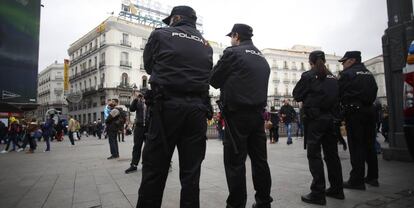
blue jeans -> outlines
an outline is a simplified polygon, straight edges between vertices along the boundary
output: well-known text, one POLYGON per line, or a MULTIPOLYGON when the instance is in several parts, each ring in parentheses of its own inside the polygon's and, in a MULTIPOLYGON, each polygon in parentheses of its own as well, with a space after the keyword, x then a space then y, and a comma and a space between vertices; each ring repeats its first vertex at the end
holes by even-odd
POLYGON ((290 143, 292 142, 291 132, 292 128, 292 124, 290 123, 285 123, 285 125, 287 133, 287 138, 288 136, 287 142, 290 143))

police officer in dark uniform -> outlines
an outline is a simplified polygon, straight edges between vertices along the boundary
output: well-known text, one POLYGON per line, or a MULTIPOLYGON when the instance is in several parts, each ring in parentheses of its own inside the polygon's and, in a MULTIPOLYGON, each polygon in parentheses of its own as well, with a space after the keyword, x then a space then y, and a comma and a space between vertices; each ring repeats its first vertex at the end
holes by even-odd
POLYGON ((136 112, 134 124, 134 133, 133 131, 134 144, 132 154, 132 160, 130 166, 125 172, 127 174, 131 173, 136 171, 140 160, 141 155, 141 151, 145 136, 144 134, 145 132, 145 115, 144 113, 145 109, 144 98, 142 94, 140 93, 134 92, 133 97, 134 95, 134 99, 132 102, 130 106, 130 111, 132 112, 136 112))
POLYGON ((339 82, 340 96, 340 101, 345 115, 348 143, 352 168, 349 180, 343 184, 345 188, 361 190, 365 190, 365 183, 378 187, 378 163, 375 148, 376 131, 375 108, 373 104, 376 98, 378 88, 373 75, 369 72, 361 61, 361 53, 358 51, 349 51, 345 53, 344 57, 339 60, 342 64, 344 69, 340 74, 339 82), (364 180, 365 170, 365 161, 367 161, 368 167, 367 177, 364 180))
POLYGON ((145 97, 147 105, 150 109, 150 114, 148 134, 143 151, 143 162, 142 179, 138 197, 137 208, 154 208, 161 207, 163 194, 172 155, 176 146, 178 150, 179 158, 181 189, 181 195, 180 208, 199 208, 199 181, 201 164, 205 156, 206 144, 206 133, 207 127, 206 116, 208 112, 206 104, 209 87, 208 81, 212 66, 212 48, 196 28, 196 12, 189 6, 177 6, 172 9, 171 15, 162 21, 170 26, 157 29, 151 33, 144 51, 144 63, 146 72, 151 75, 150 79, 151 91, 145 97))
POLYGON ((246 179, 245 162, 248 153, 251 160, 252 168, 253 182, 256 193, 255 197, 256 202, 252 207, 270 207, 270 204, 273 200, 270 195, 271 187, 271 176, 267 161, 266 138, 264 130, 264 120, 262 115, 267 99, 268 82, 270 71, 269 65, 259 50, 254 46, 252 41, 253 31, 250 26, 243 24, 235 24, 232 30, 227 36, 231 37, 231 47, 226 48, 210 76, 210 84, 215 88, 220 88, 221 92, 220 99, 224 105, 224 109, 222 113, 226 122, 225 138, 223 142, 224 146, 224 160, 225 170, 229 192, 227 203, 227 208, 234 208, 245 207, 247 194, 246 191, 246 179))
POLYGON ((305 133, 307 149, 307 156, 309 164, 309 168, 313 178, 311 186, 311 193, 301 197, 303 202, 324 205, 326 204, 325 196, 344 200, 342 170, 338 154, 337 139, 334 129, 334 119, 337 114, 338 98, 339 91, 337 78, 326 68, 325 63, 326 63, 324 51, 313 51, 309 56, 309 62, 311 66, 311 70, 303 73, 299 81, 293 91, 293 96, 296 101, 303 102, 304 113, 306 129, 305 133), (324 159, 327 165, 330 188, 326 190, 323 162, 321 154, 321 146, 324 153, 324 159))

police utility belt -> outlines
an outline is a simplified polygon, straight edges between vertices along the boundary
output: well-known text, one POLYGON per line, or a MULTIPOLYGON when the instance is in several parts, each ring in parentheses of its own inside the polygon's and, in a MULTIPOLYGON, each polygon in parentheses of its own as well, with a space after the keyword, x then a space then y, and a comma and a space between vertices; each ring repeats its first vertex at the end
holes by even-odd
POLYGON ((351 103, 347 104, 343 104, 342 107, 342 108, 345 114, 348 114, 357 113, 365 109, 372 107, 372 105, 365 105, 357 103, 351 103))

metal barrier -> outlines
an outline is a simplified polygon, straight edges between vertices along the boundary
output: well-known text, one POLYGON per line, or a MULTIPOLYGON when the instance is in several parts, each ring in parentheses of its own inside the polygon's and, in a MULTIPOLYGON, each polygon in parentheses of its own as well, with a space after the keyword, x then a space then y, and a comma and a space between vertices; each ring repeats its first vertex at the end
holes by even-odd
MULTIPOLYGON (((208 139, 217 139, 218 137, 218 132, 216 126, 217 125, 212 125, 207 127, 207 131, 206 134, 208 139)), ((284 124, 282 123, 280 124, 279 125, 279 137, 286 137, 287 135, 286 128, 284 124)), ((297 135, 297 131, 298 127, 297 123, 292 123, 292 137, 296 137, 297 135)), ((269 130, 266 129, 265 131, 267 136, 269 135, 269 130)), ((300 136, 300 133, 299 134, 300 136)))

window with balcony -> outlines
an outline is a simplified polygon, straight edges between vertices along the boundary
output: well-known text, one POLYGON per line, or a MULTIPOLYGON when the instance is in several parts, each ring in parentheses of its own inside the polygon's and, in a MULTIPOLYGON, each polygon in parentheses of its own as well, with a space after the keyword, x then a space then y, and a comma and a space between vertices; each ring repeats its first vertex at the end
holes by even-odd
POLYGON ((305 71, 303 70, 305 70, 305 66, 303 62, 301 64, 301 70, 305 71))
POLYGON ((103 67, 103 65, 104 67, 106 63, 105 62, 105 53, 101 53, 100 58, 99 68, 103 67))
POLYGON ((129 35, 127 33, 123 33, 122 36, 121 45, 129 47, 131 47, 131 42, 129 40, 129 35))
POLYGON ((287 61, 284 61, 284 69, 288 69, 287 61))
POLYGON ((129 67, 131 67, 131 63, 129 61, 129 54, 126 52, 121 52, 121 57, 120 66, 129 67))
POLYGON ((101 47, 105 45, 106 43, 106 35, 105 34, 106 33, 102 34, 100 44, 101 47))

